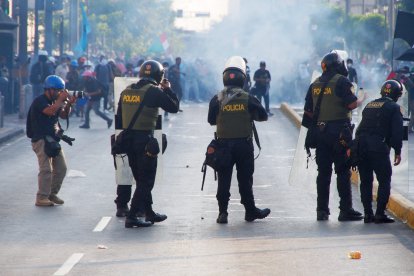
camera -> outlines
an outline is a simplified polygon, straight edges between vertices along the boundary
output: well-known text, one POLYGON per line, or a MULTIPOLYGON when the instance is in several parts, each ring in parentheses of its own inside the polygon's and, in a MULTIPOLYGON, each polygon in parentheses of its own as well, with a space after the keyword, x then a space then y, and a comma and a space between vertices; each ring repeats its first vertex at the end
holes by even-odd
POLYGON ((70 145, 71 146, 74 144, 71 142, 75 141, 75 138, 73 138, 63 134, 65 132, 61 129, 60 129, 56 131, 55 135, 63 141, 70 145))
POLYGON ((68 91, 68 92, 70 96, 75 98, 77 99, 81 99, 85 97, 85 93, 82 91, 68 91))

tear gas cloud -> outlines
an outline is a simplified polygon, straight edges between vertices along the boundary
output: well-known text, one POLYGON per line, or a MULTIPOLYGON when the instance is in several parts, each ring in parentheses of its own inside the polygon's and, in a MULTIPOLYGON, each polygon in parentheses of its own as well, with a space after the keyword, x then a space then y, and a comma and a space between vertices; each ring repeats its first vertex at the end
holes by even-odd
MULTIPOLYGON (((293 83, 298 77, 298 64, 308 61, 312 66, 318 62, 313 56, 312 33, 310 18, 312 14, 324 15, 320 13, 320 5, 326 5, 317 0, 306 1, 292 0, 267 0, 255 1, 241 0, 239 1, 230 1, 229 15, 215 26, 208 32, 200 34, 194 39, 186 42, 186 47, 182 54, 184 63, 186 58, 190 59, 201 58, 209 61, 217 78, 217 87, 222 87, 221 74, 224 68, 225 61, 229 56, 239 55, 247 58, 252 78, 254 73, 259 67, 259 61, 266 61, 266 67, 272 75, 271 88, 271 101, 275 103, 284 100, 284 95, 297 92, 287 90, 281 91, 282 78, 289 83, 293 83)), ((306 91, 306 87, 304 91, 298 91, 296 97, 303 101, 306 91)))

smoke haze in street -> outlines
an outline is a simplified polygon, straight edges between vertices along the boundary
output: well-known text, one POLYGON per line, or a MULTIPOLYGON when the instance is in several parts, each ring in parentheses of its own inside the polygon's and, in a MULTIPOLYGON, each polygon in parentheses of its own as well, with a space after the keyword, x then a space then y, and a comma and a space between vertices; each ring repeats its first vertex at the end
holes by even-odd
MULTIPOLYGON (((199 57, 209 60, 217 73, 217 81, 221 82, 221 75, 226 58, 235 55, 240 55, 247 58, 251 71, 251 77, 253 78, 254 71, 258 69, 260 60, 266 61, 267 67, 272 76, 271 87, 271 93, 273 97, 282 98, 280 93, 289 93, 289 91, 280 91, 280 83, 282 76, 289 82, 297 77, 298 65, 305 61, 316 62, 320 60, 311 60, 313 54, 312 37, 312 29, 310 21, 310 15, 318 13, 318 17, 323 15, 319 6, 320 1, 299 1, 267 0, 255 1, 241 0, 239 1, 230 1, 229 16, 212 28, 209 32, 201 34, 193 44, 186 44, 185 52, 181 56, 193 58, 199 57)), ((220 82, 218 86, 223 86, 220 82)))

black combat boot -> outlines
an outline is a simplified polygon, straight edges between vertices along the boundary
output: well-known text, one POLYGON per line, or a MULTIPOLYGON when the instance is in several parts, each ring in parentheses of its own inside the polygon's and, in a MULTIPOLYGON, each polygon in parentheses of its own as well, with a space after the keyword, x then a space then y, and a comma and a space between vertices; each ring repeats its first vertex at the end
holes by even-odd
POLYGON ((322 211, 317 211, 317 221, 324 221, 329 219, 329 211, 320 210, 322 211))
POLYGON ((378 209, 375 215, 374 220, 374 221, 376 224, 389 223, 394 223, 395 221, 394 219, 386 215, 384 211, 378 211, 378 209))
POLYGON ((218 217, 216 221, 217 223, 222 224, 227 224, 228 222, 228 213, 226 212, 220 212, 218 217))
POLYGON ((117 208, 116 217, 126 217, 129 213, 129 209, 127 205, 123 206, 118 206, 117 208))
POLYGON ((267 208, 261 209, 255 207, 252 209, 246 210, 245 216, 245 220, 249 222, 251 222, 257 219, 263 219, 269 215, 271 211, 271 210, 267 208))
POLYGON ((356 221, 364 219, 361 213, 357 211, 352 208, 349 209, 344 211, 345 210, 341 210, 339 215, 338 218, 339 221, 356 221))
POLYGON ((364 223, 370 223, 374 222, 374 215, 372 209, 367 209, 365 210, 364 211, 364 223))
POLYGON ((142 219, 135 217, 127 217, 125 221, 125 228, 142 227, 147 227, 152 226, 152 224, 151 222, 147 222, 142 219))
POLYGON ((152 211, 146 212, 146 216, 145 221, 147 222, 151 222, 152 224, 156 222, 161 222, 167 219, 167 216, 164 214, 155 213, 155 212, 151 210, 152 211))

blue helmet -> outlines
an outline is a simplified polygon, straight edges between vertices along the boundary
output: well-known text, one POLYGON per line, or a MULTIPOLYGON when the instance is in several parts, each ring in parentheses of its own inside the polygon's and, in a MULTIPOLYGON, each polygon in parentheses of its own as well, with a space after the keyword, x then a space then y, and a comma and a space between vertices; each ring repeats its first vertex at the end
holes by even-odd
POLYGON ((72 60, 70 64, 70 66, 74 67, 78 67, 79 66, 77 61, 76 60, 72 60))
POLYGON ((61 89, 65 89, 65 83, 63 79, 56 75, 49 75, 45 80, 44 85, 44 89, 57 89, 57 90, 61 89))

